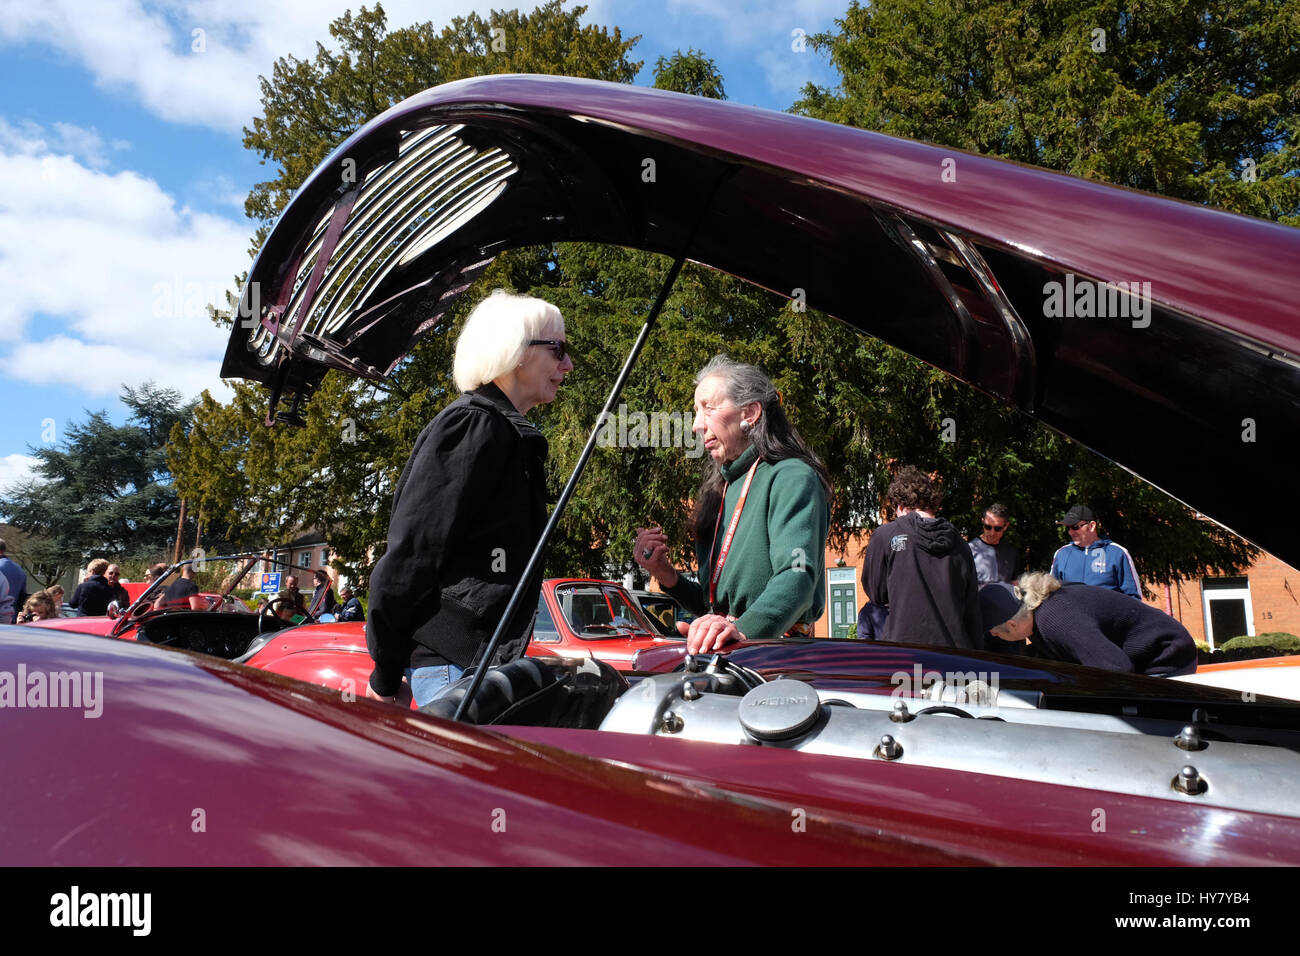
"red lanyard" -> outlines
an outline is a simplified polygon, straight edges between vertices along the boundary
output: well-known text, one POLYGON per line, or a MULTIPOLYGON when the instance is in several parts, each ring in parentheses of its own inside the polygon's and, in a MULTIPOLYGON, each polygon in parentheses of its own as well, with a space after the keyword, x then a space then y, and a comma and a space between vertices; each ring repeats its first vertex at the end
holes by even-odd
MULTIPOLYGON (((709 594, 709 612, 714 611, 717 584, 728 554, 736 528, 747 497, 754 474, 761 458, 755 460, 748 473, 710 577, 709 594)), ((725 496, 728 485, 724 485, 724 489, 715 524, 714 541, 716 541, 725 502, 725 496)))

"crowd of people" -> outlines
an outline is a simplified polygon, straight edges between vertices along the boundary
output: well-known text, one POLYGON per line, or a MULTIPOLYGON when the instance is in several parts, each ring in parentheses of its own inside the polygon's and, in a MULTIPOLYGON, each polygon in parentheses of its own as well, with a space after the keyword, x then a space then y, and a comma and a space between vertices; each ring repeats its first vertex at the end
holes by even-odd
MULTIPOLYGON (((479 660, 546 524, 546 440, 525 415, 552 400, 572 367, 561 312, 547 301, 496 291, 472 310, 455 346, 454 379, 462 394, 424 428, 395 488, 386 552, 373 571, 366 641, 374 664, 367 692, 390 701, 411 693, 422 706, 479 660)), ((1123 547, 1099 534, 1097 517, 1087 505, 1073 505, 1060 520, 1071 540, 1057 551, 1049 573, 1021 574, 1020 555, 1005 539, 1012 512, 1000 502, 985 508, 982 533, 969 542, 939 514, 943 497, 935 478, 909 465, 898 469, 886 497, 896 516, 870 536, 861 578, 868 601, 859 614, 858 633, 862 638, 957 648, 1031 652, 1080 663, 1160 676, 1194 671, 1196 649, 1188 632, 1172 617, 1142 603, 1134 561, 1123 547)), ((718 354, 695 375, 694 426, 712 463, 695 497, 691 519, 697 570, 694 581, 669 561, 672 545, 661 526, 638 528, 632 558, 696 618, 678 625, 692 654, 713 651, 748 638, 807 634, 824 609, 824 564, 832 487, 826 467, 793 426, 771 379, 760 369, 718 354)), ((260 606, 289 621, 363 618, 362 606, 349 587, 335 600, 328 573, 319 569, 309 601, 292 574, 278 597, 260 606)), ((117 566, 93 560, 69 604, 79 614, 104 614, 110 603, 128 604, 117 566)), ((522 655, 542 583, 537 568, 491 662, 501 663, 522 655)), ((208 608, 188 564, 153 606, 208 608)), ((0 543, 0 621, 25 599, 25 575, 18 581, 0 543)), ((26 608, 35 619, 59 611, 44 598, 26 608)))
POLYGON ((1055 553, 1050 572, 1020 573, 1020 554, 1005 538, 1012 516, 1006 504, 993 503, 984 511, 981 534, 966 544, 955 527, 936 515, 943 501, 937 480, 910 466, 899 469, 886 495, 899 517, 878 529, 869 540, 861 582, 869 600, 859 614, 859 637, 1012 653, 1028 652, 1080 664, 1162 677, 1195 672, 1197 654, 1191 634, 1173 617, 1141 602, 1135 563, 1126 548, 1099 534, 1097 516, 1087 505, 1072 505, 1059 521, 1071 539, 1055 553))
MULTIPOLYGON (((6 542, 0 538, 0 623, 31 623, 64 616, 104 616, 127 610, 133 604, 118 566, 102 558, 90 561, 70 600, 64 604, 64 587, 56 584, 31 594, 27 593, 28 576, 22 567, 6 555, 6 542)), ((284 589, 274 600, 274 613, 282 619, 295 623, 322 620, 327 614, 338 620, 355 621, 365 619, 362 605, 349 586, 341 589, 342 601, 335 599, 329 573, 324 568, 314 571, 314 589, 310 602, 299 589, 296 575, 287 575, 284 589)), ((199 591, 194 564, 185 564, 167 587, 156 592, 148 607, 153 610, 211 610, 210 600, 199 591)), ((144 570, 145 592, 166 573, 168 565, 159 562, 144 570)), ((238 600, 228 597, 229 610, 248 611, 248 607, 238 600)), ((263 599, 257 610, 262 610, 272 600, 263 599)))
MULTIPOLYGON (((546 440, 525 415, 553 399, 572 367, 561 312, 548 302, 495 291, 472 310, 456 344, 453 379, 462 394, 431 421, 420 435, 396 486, 386 552, 372 574, 367 643, 374 665, 366 692, 391 702, 411 695, 422 706, 479 661, 544 525, 546 440)), ((882 640, 1012 652, 1031 645, 1033 653, 1115 669, 1167 676, 1196 669, 1193 639, 1175 619, 1141 603, 1133 559, 1120 545, 1099 535, 1096 517, 1084 504, 1071 508, 1061 520, 1071 540, 1056 553, 1050 575, 1020 575, 1019 555, 1003 538, 1012 518, 1005 504, 991 504, 984 513, 983 533, 969 543, 938 512, 942 500, 937 481, 910 466, 899 469, 887 496, 897 516, 870 537, 862 579, 869 600, 860 617, 860 636, 882 640)), ((694 498, 692 521, 697 572, 694 581, 670 562, 673 545, 660 525, 638 528, 632 558, 696 618, 678 625, 690 653, 710 652, 747 638, 807 634, 824 609, 824 563, 832 488, 826 467, 790 422, 774 383, 761 369, 718 355, 696 374, 693 427, 712 463, 694 498)), ((539 570, 527 584, 513 620, 505 622, 492 664, 522 655, 541 584, 539 570)))

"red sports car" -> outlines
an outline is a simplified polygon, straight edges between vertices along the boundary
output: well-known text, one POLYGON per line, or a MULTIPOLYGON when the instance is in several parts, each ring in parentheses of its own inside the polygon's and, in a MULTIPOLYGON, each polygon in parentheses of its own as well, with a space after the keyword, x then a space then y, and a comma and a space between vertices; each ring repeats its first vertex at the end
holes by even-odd
POLYGON ((637 654, 644 649, 683 643, 681 637, 673 638, 664 634, 650 622, 641 608, 625 589, 616 583, 590 579, 551 579, 544 582, 528 654, 533 656, 594 657, 612 664, 618 671, 630 671, 637 654))
POLYGON ((223 555, 181 561, 171 566, 153 583, 126 585, 132 603, 119 610, 111 603, 108 615, 63 617, 32 623, 27 626, 178 646, 231 659, 240 655, 235 650, 244 636, 248 644, 259 634, 292 626, 288 611, 289 602, 271 594, 259 613, 252 612, 232 594, 258 564, 267 562, 282 563, 262 556, 223 555), (223 567, 229 562, 235 570, 222 592, 199 592, 196 596, 206 601, 207 608, 198 612, 186 601, 170 605, 159 600, 185 569, 193 565, 207 563, 223 567), (215 613, 236 616, 223 622, 209 622, 206 616, 215 613), (223 634, 214 644, 201 635, 223 634), (177 636, 181 627, 186 629, 186 638, 177 636))
MULTIPOLYGON (((594 579, 546 579, 543 585, 528 656, 538 658, 593 659, 605 662, 618 671, 630 671, 639 652, 655 648, 683 646, 683 640, 665 637, 654 630, 620 584, 594 579)), ((216 654, 249 666, 329 687, 349 695, 363 694, 373 665, 367 649, 364 622, 339 622, 300 626, 265 634, 236 654, 216 654)))
MULTIPOLYGON (((0 695, 6 811, 0 815, 0 863, 601 863, 685 866, 720 863, 1193 865, 1300 863, 1300 705, 1185 683, 982 653, 840 640, 758 640, 707 660, 686 660, 681 644, 641 651, 636 684, 596 658, 529 657, 467 677, 419 714, 364 699, 345 682, 334 691, 206 656, 24 627, 0 629, 0 695), (222 827, 200 836, 191 821, 199 811, 222 827)), ((502 249, 575 240, 631 246, 705 264, 805 301, 940 368, 1122 464, 1294 564, 1300 557, 1299 519, 1286 508, 1294 449, 1300 446, 1300 233, 1292 228, 965 153, 956 180, 940 175, 956 151, 700 97, 562 77, 490 76, 437 87, 393 107, 348 138, 301 186, 269 234, 250 272, 221 373, 263 383, 292 420, 330 368, 382 379, 502 249), (1118 283, 1151 283, 1143 323, 1044 312, 1044 287, 1118 283), (1260 423, 1261 441, 1219 440, 1206 468, 1206 436, 1239 436, 1244 417, 1260 423), (644 157, 656 159, 658 185, 648 190, 639 173, 644 157), (1250 475, 1251 494, 1232 488, 1223 475, 1250 475)), ((643 338, 653 363, 653 309, 643 338)))

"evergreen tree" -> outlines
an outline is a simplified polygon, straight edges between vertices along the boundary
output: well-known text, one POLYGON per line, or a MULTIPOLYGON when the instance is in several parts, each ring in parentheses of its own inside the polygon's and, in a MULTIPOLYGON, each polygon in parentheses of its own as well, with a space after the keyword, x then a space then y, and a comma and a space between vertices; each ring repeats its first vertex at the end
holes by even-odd
MULTIPOLYGON (((193 403, 184 403, 179 392, 146 383, 137 388, 124 387, 120 399, 130 412, 126 424, 115 427, 103 411, 89 413, 86 421, 69 423, 60 446, 31 449, 37 460, 34 477, 11 488, 0 501, 0 512, 29 537, 27 559, 38 577, 51 582, 92 556, 120 560, 161 560, 171 553, 178 527, 180 504, 164 454, 169 435, 191 418, 193 403)), ((192 520, 185 530, 191 535, 197 530, 192 520)))

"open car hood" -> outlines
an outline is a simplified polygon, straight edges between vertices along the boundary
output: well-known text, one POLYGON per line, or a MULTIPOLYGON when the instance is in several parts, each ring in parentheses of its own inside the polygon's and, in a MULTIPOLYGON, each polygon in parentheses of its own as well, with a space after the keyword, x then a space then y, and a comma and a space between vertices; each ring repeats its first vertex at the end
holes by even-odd
POLYGON ((272 389, 271 414, 292 421, 329 367, 376 379, 384 377, 498 253, 509 248, 560 241, 593 241, 686 257, 816 307, 990 393, 1109 458, 1292 564, 1300 564, 1296 519, 1260 503, 1288 500, 1291 451, 1300 445, 1300 230, 1038 169, 786 114, 643 88, 561 77, 493 76, 439 86, 394 106, 350 137, 317 169, 288 205, 253 263, 221 373, 262 382, 272 389), (1084 283, 1150 283, 1148 304, 1109 292, 1110 317, 1082 314, 1084 283), (1224 491, 1244 477, 1251 481, 1250 495, 1224 491), (1046 306, 1055 281, 1062 310, 1046 306))

